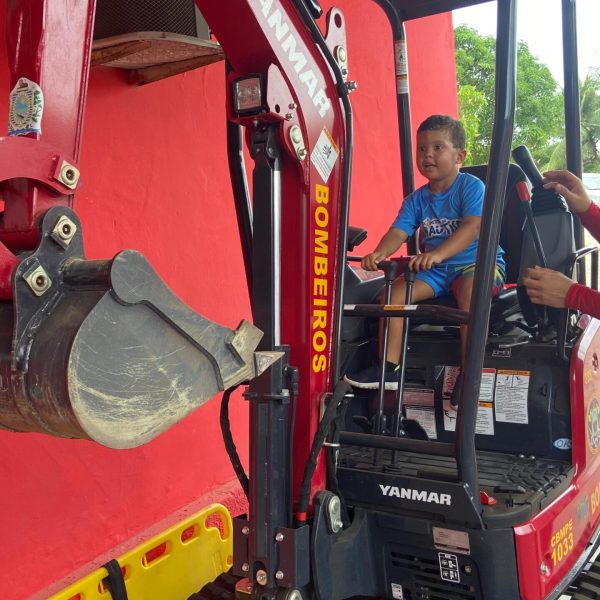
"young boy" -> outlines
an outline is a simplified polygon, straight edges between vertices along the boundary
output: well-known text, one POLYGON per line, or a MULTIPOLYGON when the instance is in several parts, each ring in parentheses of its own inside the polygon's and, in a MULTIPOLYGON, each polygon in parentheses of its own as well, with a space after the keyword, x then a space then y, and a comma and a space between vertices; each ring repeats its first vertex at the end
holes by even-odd
MULTIPOLYGON (((408 267, 416 273, 412 296, 413 303, 453 293, 459 309, 469 312, 485 185, 477 177, 458 171, 466 155, 466 137, 462 122, 445 115, 431 115, 418 127, 416 159, 418 170, 429 181, 407 197, 390 229, 382 238, 374 251, 362 258, 362 267, 367 270, 377 270, 377 264, 391 255, 420 227, 422 252, 411 259, 408 267)), ((389 325, 389 341, 385 367, 385 388, 392 390, 398 387, 398 368, 404 318, 391 318, 389 325)), ((372 367, 356 375, 346 375, 345 379, 355 387, 373 389, 379 388, 379 367, 372 367)), ((403 304, 405 300, 406 280, 401 276, 394 283, 392 289, 392 304, 403 304)), ((498 248, 494 293, 500 290, 503 284, 505 268, 502 249, 498 248)), ((464 354, 467 326, 461 326, 461 347, 464 354)))

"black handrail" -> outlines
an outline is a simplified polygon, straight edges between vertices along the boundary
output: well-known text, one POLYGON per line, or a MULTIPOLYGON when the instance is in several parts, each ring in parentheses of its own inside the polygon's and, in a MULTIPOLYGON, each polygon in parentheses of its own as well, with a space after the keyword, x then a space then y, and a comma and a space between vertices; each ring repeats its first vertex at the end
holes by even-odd
MULTIPOLYGON (((397 112, 399 131, 402 188, 404 197, 414 191, 414 177, 410 99, 408 69, 408 58, 406 52, 406 40, 405 25, 399 12, 391 0, 374 0, 384 11, 389 21, 392 31, 395 56, 396 84, 397 112)), ((417 238, 415 234, 408 241, 408 254, 417 254, 417 238)))
MULTIPOLYGON (((580 102, 578 68, 577 43, 576 6, 576 0, 562 0, 563 48, 564 92, 565 138, 567 168, 581 179, 582 173, 581 128, 580 102)), ((576 248, 580 248, 584 245, 583 230, 579 219, 574 219, 576 248)), ((579 277, 580 283, 585 283, 585 271, 581 270, 579 277)))
POLYGON ((463 367, 461 398, 457 417, 456 436, 456 450, 459 480, 469 485, 475 505, 480 509, 478 474, 475 447, 475 431, 481 375, 485 353, 496 258, 512 142, 516 97, 516 0, 498 2, 496 61, 495 115, 489 163, 486 189, 477 257, 471 304, 469 329, 467 338, 465 363, 463 367))

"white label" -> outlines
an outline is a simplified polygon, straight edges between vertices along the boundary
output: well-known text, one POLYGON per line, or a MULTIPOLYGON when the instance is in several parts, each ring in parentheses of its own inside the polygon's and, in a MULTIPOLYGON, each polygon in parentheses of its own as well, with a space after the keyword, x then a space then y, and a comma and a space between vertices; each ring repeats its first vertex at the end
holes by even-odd
POLYGON ((497 422, 504 422, 522 424, 528 424, 528 406, 527 402, 530 379, 530 371, 518 371, 498 370, 496 381, 495 398, 495 414, 497 422))
POLYGON ((339 156, 339 149, 327 130, 324 128, 319 137, 311 155, 311 161, 322 178, 326 184, 339 156))
POLYGON ((425 431, 430 439, 437 439, 437 431, 434 406, 434 391, 430 389, 405 389, 403 395, 403 402, 406 418, 417 421, 425 431))
POLYGON ((396 40, 394 43, 394 57, 395 61, 396 75, 408 75, 408 66, 406 46, 406 40, 396 40))
POLYGON ((24 77, 18 80, 9 97, 8 135, 13 136, 24 135, 32 133, 41 133, 41 123, 44 105, 42 90, 38 84, 24 77))
POLYGON ((425 431, 429 439, 437 439, 437 431, 435 417, 435 413, 433 409, 427 409, 406 406, 406 419, 417 421, 425 431))
POLYGON ((460 372, 460 367, 456 366, 445 366, 444 371, 442 393, 443 398, 450 398, 452 391, 454 388, 457 379, 460 372))
POLYGON ((408 64, 406 48, 406 40, 397 40, 394 45, 395 70, 396 72, 396 88, 397 94, 408 94, 409 90, 408 77, 408 64))
POLYGON ((458 559, 456 555, 444 553, 439 553, 440 573, 442 580, 449 581, 455 583, 460 583, 458 559))
POLYGON ((436 527, 432 527, 434 545, 437 549, 454 551, 466 554, 470 554, 470 546, 468 533, 464 531, 460 531, 436 527))
POLYGON ((392 597, 393 599, 398 600, 404 600, 403 589, 401 585, 394 583, 391 584, 392 597))
MULTIPOLYGON (((479 401, 476 424, 476 433, 483 435, 494 435, 494 419, 493 410, 494 388, 496 373, 494 369, 484 368, 482 372, 480 388, 479 401)), ((460 367, 445 367, 443 389, 444 429, 447 431, 455 431, 456 425, 457 409, 451 405, 450 398, 457 376, 460 371, 460 367)))

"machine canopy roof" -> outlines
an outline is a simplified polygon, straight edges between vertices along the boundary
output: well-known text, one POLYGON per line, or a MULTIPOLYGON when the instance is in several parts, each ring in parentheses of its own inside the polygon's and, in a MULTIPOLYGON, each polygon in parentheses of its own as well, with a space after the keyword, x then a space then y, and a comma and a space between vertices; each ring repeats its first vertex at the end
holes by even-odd
POLYGON ((474 5, 484 3, 491 0, 390 0, 390 3, 398 10, 403 21, 405 21, 428 16, 474 5))

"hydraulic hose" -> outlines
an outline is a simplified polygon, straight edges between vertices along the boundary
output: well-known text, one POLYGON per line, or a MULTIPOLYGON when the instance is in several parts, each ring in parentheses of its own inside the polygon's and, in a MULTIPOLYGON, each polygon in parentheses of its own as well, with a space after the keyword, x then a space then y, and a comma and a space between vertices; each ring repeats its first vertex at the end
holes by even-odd
POLYGON ((297 505, 296 520, 299 526, 306 522, 306 515, 310 501, 310 494, 312 478, 316 469, 318 457, 331 427, 337 416, 338 408, 343 401, 345 396, 350 393, 352 389, 349 383, 339 380, 335 387, 332 396, 326 406, 325 411, 317 429, 305 467, 297 505))
POLYGON ((229 402, 231 394, 239 387, 237 385, 226 390, 223 395, 220 410, 220 425, 226 451, 229 457, 231 464, 245 494, 248 499, 249 493, 249 479, 245 472, 236 448, 231 431, 229 416, 229 402))

